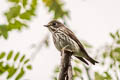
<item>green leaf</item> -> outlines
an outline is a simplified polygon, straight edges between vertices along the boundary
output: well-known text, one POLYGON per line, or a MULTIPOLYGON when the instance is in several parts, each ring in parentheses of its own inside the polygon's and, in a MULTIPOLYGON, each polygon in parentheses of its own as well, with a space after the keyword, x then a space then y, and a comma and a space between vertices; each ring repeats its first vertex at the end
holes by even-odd
POLYGON ((21 14, 20 13, 20 18, 23 19, 30 20, 32 15, 31 16, 31 12, 29 10, 25 12, 21 14))
POLYGON ((116 34, 118 38, 120 37, 119 32, 119 30, 117 30, 116 34))
POLYGON ((1 75, 7 70, 5 70, 3 65, 1 66, 0 67, 0 75, 1 75))
POLYGON ((82 70, 79 68, 75 66, 73 69, 75 70, 73 71, 76 71, 80 73, 82 73, 82 70))
POLYGON ((8 1, 17 3, 21 0, 9 0, 8 1))
POLYGON ((105 79, 109 80, 113 80, 112 79, 109 73, 108 72, 104 72, 106 75, 105 79))
POLYGON ((26 55, 23 55, 20 60, 21 63, 24 59, 26 57, 24 56, 26 55))
POLYGON ((17 67, 16 69, 13 65, 12 67, 9 67, 8 72, 8 74, 7 79, 11 78, 16 72, 17 71, 17 67))
POLYGON ((8 32, 3 32, 3 36, 6 40, 8 37, 8 32))
POLYGON ((31 60, 28 59, 24 61, 24 64, 26 64, 31 60))
POLYGON ((104 80, 104 76, 101 75, 97 72, 95 72, 95 80, 104 80))
POLYGON ((20 29, 24 26, 28 26, 26 24, 19 22, 21 21, 15 20, 15 22, 14 23, 10 23, 9 26, 10 29, 15 29, 22 30, 20 29))
POLYGON ((37 5, 37 0, 32 0, 31 7, 34 11, 35 10, 37 5))
POLYGON ((10 60, 13 54, 13 51, 10 51, 7 57, 7 60, 10 60))
POLYGON ((32 68, 32 66, 31 65, 27 65, 27 69, 31 70, 32 68))
POLYGON ((120 53, 118 53, 115 57, 117 61, 119 61, 120 63, 120 53))
POLYGON ((6 40, 8 37, 8 32, 7 25, 0 25, 0 35, 4 35, 3 36, 6 40))
POLYGON ((119 67, 120 70, 120 63, 118 67, 119 67))
POLYGON ((113 65, 114 64, 110 64, 110 68, 112 69, 113 65))
POLYGON ((69 12, 66 10, 64 10, 63 5, 64 7, 64 3, 60 0, 53 0, 55 1, 48 0, 42 0, 43 2, 46 6, 47 8, 48 6, 48 12, 52 12, 54 15, 54 19, 62 18, 67 17, 69 17, 69 12))
POLYGON ((37 0, 32 0, 31 4, 30 7, 31 5, 30 9, 25 11, 24 13, 20 14, 20 18, 23 19, 28 20, 32 19, 30 18, 35 15, 35 11, 37 4, 37 0))
POLYGON ((18 58, 20 54, 19 52, 15 55, 14 60, 15 62, 18 58))
POLYGON ((5 52, 2 52, 0 55, 0 59, 4 58, 5 54, 5 52))
POLYGON ((117 44, 120 44, 120 40, 117 40, 117 44))
POLYGON ((110 32, 110 36, 114 39, 115 39, 115 35, 111 33, 110 32))
POLYGON ((114 58, 113 55, 113 54, 114 53, 112 49, 110 52, 110 58, 114 58))
POLYGON ((10 68, 10 65, 8 63, 4 68, 6 71, 10 68))
POLYGON ((9 11, 4 14, 7 16, 8 21, 9 21, 13 18, 17 17, 20 13, 21 6, 19 5, 11 7, 9 11))
POLYGON ((114 49, 114 51, 120 53, 120 47, 118 47, 114 49))
POLYGON ((0 26, 0 34, 4 33, 2 32, 7 30, 6 27, 8 25, 3 24, 1 25, 0 26))
POLYGON ((1 67, 3 65, 3 61, 1 61, 0 64, 1 67))
POLYGON ((26 7, 27 4, 27 0, 22 0, 23 7, 26 7))
POLYGON ((24 69, 22 67, 21 70, 15 79, 16 80, 20 80, 20 79, 25 73, 24 69))
POLYGON ((16 20, 14 24, 15 28, 19 30, 21 30, 22 27, 27 25, 20 22, 21 21, 16 20))

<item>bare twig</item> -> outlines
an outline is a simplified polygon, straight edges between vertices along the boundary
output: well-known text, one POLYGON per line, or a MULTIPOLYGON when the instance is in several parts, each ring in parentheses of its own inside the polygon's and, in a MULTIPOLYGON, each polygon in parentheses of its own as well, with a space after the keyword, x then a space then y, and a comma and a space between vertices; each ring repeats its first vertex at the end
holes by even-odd
POLYGON ((90 76, 89 69, 91 68, 89 68, 84 65, 85 69, 87 73, 88 80, 92 80, 90 76))
POLYGON ((70 50, 64 49, 63 49, 61 53, 62 54, 61 63, 61 68, 59 76, 59 79, 57 80, 72 80, 72 72, 71 59, 72 52, 70 50))
POLYGON ((115 68, 114 71, 116 76, 116 80, 120 80, 117 72, 118 70, 117 64, 115 60, 115 66, 114 64, 115 68))
POLYGON ((48 33, 44 38, 38 45, 36 48, 36 50, 31 54, 31 58, 33 61, 36 56, 38 52, 39 54, 39 52, 43 46, 43 45, 48 43, 45 42, 47 41, 49 37, 48 33))

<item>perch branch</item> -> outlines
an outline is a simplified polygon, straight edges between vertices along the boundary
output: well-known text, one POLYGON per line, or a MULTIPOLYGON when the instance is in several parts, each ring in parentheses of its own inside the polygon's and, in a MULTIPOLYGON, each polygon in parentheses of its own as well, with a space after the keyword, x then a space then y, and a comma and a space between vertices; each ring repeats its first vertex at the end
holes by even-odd
POLYGON ((61 67, 60 71, 59 78, 58 80, 72 80, 72 70, 71 61, 72 51, 68 50, 64 48, 63 50, 62 48, 61 55, 62 53, 61 60, 61 67))

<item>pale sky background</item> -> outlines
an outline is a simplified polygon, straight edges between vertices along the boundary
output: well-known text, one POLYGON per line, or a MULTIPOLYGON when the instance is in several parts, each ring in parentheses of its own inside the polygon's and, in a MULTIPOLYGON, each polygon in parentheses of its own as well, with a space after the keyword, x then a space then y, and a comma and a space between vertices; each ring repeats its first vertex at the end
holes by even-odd
MULTIPOLYGON (((100 47, 100 46, 111 42, 111 38, 109 36, 109 32, 114 32, 118 29, 120 28, 120 0, 64 0, 66 4, 65 7, 65 9, 69 9, 71 18, 72 19, 67 21, 67 22, 70 27, 75 33, 79 39, 85 40, 96 48, 100 47)), ((25 53, 28 55, 28 59, 35 50, 35 48, 31 49, 30 46, 33 44, 38 44, 49 31, 44 27, 43 26, 43 25, 48 23, 51 19, 52 14, 48 14, 47 9, 40 0, 39 1, 39 3, 37 11, 37 16, 30 22, 29 23, 29 28, 27 29, 23 29, 22 32, 14 31, 10 32, 9 34, 9 38, 6 40, 4 40, 1 36, 0 39, 0 52, 4 51, 8 52, 11 50, 13 50, 15 52, 20 51, 21 53, 25 53)), ((51 76, 52 76, 55 65, 60 63, 60 57, 59 53, 54 46, 52 41, 52 37, 50 37, 50 42, 51 40, 50 47, 48 48, 43 47, 39 53, 31 63, 33 64, 33 69, 32 71, 28 71, 26 75, 21 79, 24 80, 51 80, 51 76)), ((5 19, 3 16, 3 12, 7 10, 10 4, 5 2, 7 0, 0 0, 0 24, 3 23, 5 23, 5 19)), ((5 80, 5 75, 7 74, 5 74, 1 77, 0 75, 0 80, 5 80)), ((10 79, 8 80, 13 80, 14 78, 14 77, 10 79)))

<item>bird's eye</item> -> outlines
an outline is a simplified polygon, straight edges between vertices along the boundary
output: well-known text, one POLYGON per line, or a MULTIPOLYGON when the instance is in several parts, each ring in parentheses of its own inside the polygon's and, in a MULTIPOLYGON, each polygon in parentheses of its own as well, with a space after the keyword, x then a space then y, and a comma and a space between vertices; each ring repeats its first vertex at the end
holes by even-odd
POLYGON ((54 22, 54 23, 51 24, 54 26, 56 26, 58 24, 54 22))

